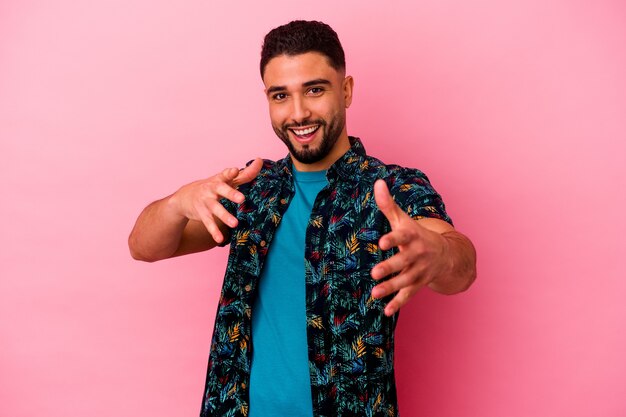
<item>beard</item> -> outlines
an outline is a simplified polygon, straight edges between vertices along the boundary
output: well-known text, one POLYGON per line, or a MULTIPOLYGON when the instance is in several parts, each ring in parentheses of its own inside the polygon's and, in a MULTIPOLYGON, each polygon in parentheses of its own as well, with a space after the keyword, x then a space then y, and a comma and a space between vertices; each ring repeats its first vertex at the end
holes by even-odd
POLYGON ((279 127, 272 125, 274 131, 279 138, 287 147, 291 155, 298 161, 304 164, 312 164, 318 162, 326 157, 332 150, 343 130, 345 126, 345 115, 339 114, 331 119, 329 123, 322 119, 314 120, 305 120, 300 123, 285 124, 279 127), (318 129, 323 129, 323 134, 321 142, 317 148, 313 148, 308 144, 303 145, 301 150, 296 149, 289 137, 289 129, 304 126, 311 125, 316 124, 320 126, 318 129))

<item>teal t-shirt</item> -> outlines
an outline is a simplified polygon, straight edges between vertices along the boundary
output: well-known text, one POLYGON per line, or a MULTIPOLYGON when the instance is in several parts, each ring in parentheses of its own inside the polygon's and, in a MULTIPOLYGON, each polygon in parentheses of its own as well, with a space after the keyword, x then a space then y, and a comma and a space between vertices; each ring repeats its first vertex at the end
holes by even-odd
POLYGON ((306 327, 304 256, 306 229, 314 203, 319 191, 327 185, 326 171, 300 172, 293 168, 295 194, 280 223, 270 246, 260 278, 257 298, 252 309, 252 359, 250 379, 250 398, 249 417, 313 417, 308 360, 308 351, 306 327))

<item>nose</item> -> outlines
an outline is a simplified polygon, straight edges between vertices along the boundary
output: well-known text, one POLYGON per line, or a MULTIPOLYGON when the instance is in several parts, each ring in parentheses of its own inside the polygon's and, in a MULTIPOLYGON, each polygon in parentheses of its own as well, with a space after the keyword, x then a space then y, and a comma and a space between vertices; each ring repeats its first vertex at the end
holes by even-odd
POLYGON ((295 123, 300 123, 310 118, 311 114, 310 110, 309 110, 305 99, 302 97, 295 96, 293 100, 292 114, 292 118, 295 123))

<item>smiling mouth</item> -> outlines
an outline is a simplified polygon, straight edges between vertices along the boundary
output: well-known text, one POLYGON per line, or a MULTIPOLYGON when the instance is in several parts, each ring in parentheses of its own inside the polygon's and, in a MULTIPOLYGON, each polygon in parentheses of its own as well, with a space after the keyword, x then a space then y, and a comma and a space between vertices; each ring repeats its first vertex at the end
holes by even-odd
POLYGON ((302 128, 289 128, 289 129, 298 139, 305 140, 310 139, 320 127, 322 125, 315 125, 310 127, 302 128))

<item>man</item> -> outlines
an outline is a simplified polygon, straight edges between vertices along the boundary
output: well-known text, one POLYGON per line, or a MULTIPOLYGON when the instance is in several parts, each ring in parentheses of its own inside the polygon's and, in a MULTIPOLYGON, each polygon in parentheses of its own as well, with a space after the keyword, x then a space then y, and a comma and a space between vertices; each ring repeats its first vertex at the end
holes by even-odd
POLYGON ((399 310, 422 286, 448 295, 468 289, 475 277, 475 253, 471 242, 452 226, 441 199, 420 171, 382 163, 366 154, 360 139, 347 136, 346 111, 352 102, 353 78, 345 75, 345 55, 335 32, 321 22, 295 21, 270 31, 264 39, 260 69, 274 130, 290 151, 288 156, 276 162, 256 159, 243 169, 229 168, 211 177, 184 186, 175 193, 148 206, 139 217, 128 241, 134 259, 153 261, 205 250, 230 242, 230 254, 215 322, 201 416, 398 416, 393 368, 394 332, 399 310))

